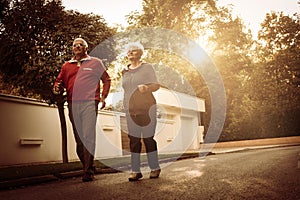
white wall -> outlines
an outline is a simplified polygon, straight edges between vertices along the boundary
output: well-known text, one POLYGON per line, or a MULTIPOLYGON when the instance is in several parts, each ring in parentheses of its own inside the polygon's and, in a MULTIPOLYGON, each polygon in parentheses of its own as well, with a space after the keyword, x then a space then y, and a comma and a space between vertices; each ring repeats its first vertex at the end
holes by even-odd
MULTIPOLYGON (((62 157, 61 148, 62 150, 60 124, 58 112, 57 108, 52 106, 29 99, 10 96, 0 95, 0 111, 1 115, 0 128, 0 166, 32 163, 53 162, 62 162, 62 157)), ((97 141, 95 157, 98 158, 103 157, 122 156, 121 138, 119 117, 120 113, 104 112, 100 112, 98 117, 97 126, 97 141)), ((68 157, 70 161, 78 160, 76 153, 76 146, 71 124, 68 115, 68 109, 65 110, 67 125, 68 157)))
POLYGON ((160 153, 168 153, 172 152, 183 153, 188 150, 195 150, 200 148, 200 143, 203 142, 203 133, 204 131, 203 126, 199 126, 197 112, 205 112, 205 100, 197 98, 184 94, 162 88, 154 93, 158 104, 158 108, 159 112, 162 116, 158 121, 157 129, 155 138, 156 138, 158 145, 158 149, 160 153))
POLYGON ((96 128, 96 145, 95 158, 102 158, 111 157, 122 156, 122 145, 121 136, 120 117, 120 113, 106 112, 100 112, 98 118, 96 128))
POLYGON ((57 110, 42 103, 37 103, 30 100, 16 98, 2 97, 1 95, 0 104, 0 111, 1 115, 0 128, 0 165, 6 165, 38 162, 55 161, 60 160, 61 148, 60 128, 57 110), (28 140, 34 140, 32 141, 28 141, 28 144, 20 144, 21 139, 28 140), (36 144, 30 144, 35 142, 36 144))
MULTIPOLYGON (((62 153, 61 134, 59 117, 57 108, 44 103, 38 102, 35 100, 0 94, 0 111, 1 115, 0 126, 0 166, 34 163, 53 162, 62 162, 62 153)), ((203 129, 198 124, 197 111, 205 112, 204 101, 189 96, 185 96, 185 101, 193 101, 198 103, 193 111, 187 104, 182 107, 178 100, 181 94, 173 93, 163 89, 159 91, 157 99, 162 116, 158 119, 157 132, 155 137, 157 140, 159 153, 184 152, 185 150, 198 149, 203 135, 203 129)), ((122 156, 122 145, 121 136, 120 117, 122 113, 107 111, 101 111, 98 116, 96 130, 96 148, 95 159, 122 156)), ((68 109, 64 109, 67 123, 68 155, 69 161, 79 160, 76 154, 76 146, 71 124, 68 115, 68 109)))

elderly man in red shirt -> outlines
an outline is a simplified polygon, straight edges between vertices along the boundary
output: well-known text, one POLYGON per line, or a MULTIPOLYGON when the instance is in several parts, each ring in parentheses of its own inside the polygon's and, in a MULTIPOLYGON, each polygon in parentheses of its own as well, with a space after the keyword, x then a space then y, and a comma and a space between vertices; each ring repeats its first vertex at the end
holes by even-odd
POLYGON ((105 105, 105 99, 109 92, 111 80, 101 60, 97 58, 87 55, 88 46, 87 42, 81 38, 76 38, 73 42, 73 49, 74 57, 70 60, 64 63, 58 76, 54 84, 54 88, 53 89, 54 93, 58 93, 66 88, 69 114, 70 121, 71 121, 76 142, 76 152, 83 166, 84 174, 82 178, 82 182, 92 181, 95 168, 94 163, 95 140, 96 134, 96 124, 99 102, 102 102, 102 109, 105 105), (102 81, 103 85, 101 96, 100 95, 100 80, 102 81))

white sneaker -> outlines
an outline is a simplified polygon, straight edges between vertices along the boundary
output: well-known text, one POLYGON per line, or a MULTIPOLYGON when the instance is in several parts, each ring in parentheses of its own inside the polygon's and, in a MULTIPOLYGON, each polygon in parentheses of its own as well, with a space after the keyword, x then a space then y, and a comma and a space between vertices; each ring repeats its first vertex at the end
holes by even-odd
POLYGON ((158 169, 156 170, 152 170, 150 173, 150 179, 157 178, 159 177, 161 170, 162 169, 158 169))
POLYGON ((142 173, 133 173, 135 172, 131 173, 128 179, 130 181, 137 181, 143 177, 142 173))

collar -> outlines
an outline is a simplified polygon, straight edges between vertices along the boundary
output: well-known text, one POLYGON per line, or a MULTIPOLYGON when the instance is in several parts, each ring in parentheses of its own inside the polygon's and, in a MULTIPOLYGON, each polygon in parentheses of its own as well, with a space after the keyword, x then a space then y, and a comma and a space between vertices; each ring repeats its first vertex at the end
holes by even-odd
POLYGON ((76 57, 74 57, 70 60, 67 62, 72 63, 76 63, 88 60, 91 60, 91 57, 88 55, 85 56, 85 57, 80 60, 79 61, 74 58, 76 57))
POLYGON ((138 65, 140 66, 133 69, 130 69, 129 67, 131 64, 126 65, 124 69, 124 70, 129 71, 130 70, 134 70, 140 67, 142 65, 147 63, 145 61, 141 61, 140 65, 138 65))

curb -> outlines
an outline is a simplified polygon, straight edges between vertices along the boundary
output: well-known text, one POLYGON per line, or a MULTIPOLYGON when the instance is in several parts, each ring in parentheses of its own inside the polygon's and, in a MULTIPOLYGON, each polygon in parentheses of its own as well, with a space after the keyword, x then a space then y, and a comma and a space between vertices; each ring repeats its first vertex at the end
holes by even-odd
MULTIPOLYGON (((57 181, 70 178, 82 176, 84 171, 80 170, 76 170, 74 171, 65 172, 61 173, 53 174, 23 178, 4 181, 0 181, 0 190, 16 189, 16 188, 29 186, 31 185, 35 185, 48 182, 57 181)), ((219 151, 214 151, 214 149, 209 152, 194 152, 187 155, 183 155, 179 157, 174 157, 158 159, 160 163, 166 163, 175 161, 200 157, 202 158, 206 156, 222 154, 229 153, 242 152, 251 150, 262 149, 293 146, 300 146, 300 142, 295 144, 282 144, 276 145, 254 146, 247 146, 236 148, 230 148, 232 149, 224 148, 219 148, 219 151)), ((96 168, 95 174, 100 174, 117 173, 122 171, 126 171, 130 170, 130 164, 125 166, 115 166, 115 168, 96 168)), ((142 162, 141 167, 147 166, 147 162, 142 162)))
MULTIPOLYGON (((70 178, 82 176, 84 171, 80 170, 76 170, 74 171, 64 172, 62 173, 52 174, 40 176, 36 176, 24 178, 15 179, 4 181, 0 181, 0 190, 4 190, 13 189, 26 186, 35 185, 43 183, 57 181, 70 178)), ((110 168, 100 169, 102 168, 97 168, 95 174, 103 174, 116 173, 121 172, 115 169, 110 168)))
MULTIPOLYGON (((83 171, 81 170, 75 170, 73 171, 65 172, 46 175, 40 176, 36 176, 23 178, 15 179, 4 181, 0 181, 0 190, 6 190, 29 186, 49 182, 57 181, 71 178, 75 177, 79 177, 83 175, 83 171)), ((129 171, 130 169, 130 165, 124 165, 122 166, 116 166, 113 168, 96 168, 95 174, 103 174, 116 173, 124 171, 129 171)), ((200 153, 195 153, 191 154, 191 153, 188 155, 183 155, 179 157, 175 157, 165 158, 159 159, 159 162, 162 163, 174 162, 174 161, 192 158, 198 157, 200 153)), ((140 167, 144 167, 148 165, 148 163, 146 162, 142 162, 140 167)), ((207 154, 211 155, 213 153, 209 152, 207 154)))
POLYGON ((26 186, 39 184, 53 181, 57 181, 60 179, 52 175, 46 175, 44 176, 40 176, 24 178, 17 179, 0 182, 0 190, 10 189, 14 189, 20 187, 26 186))

